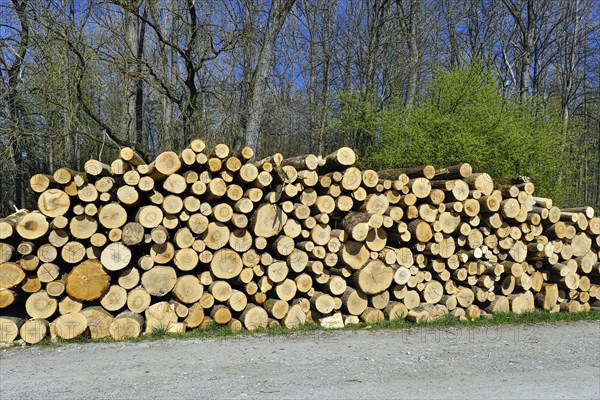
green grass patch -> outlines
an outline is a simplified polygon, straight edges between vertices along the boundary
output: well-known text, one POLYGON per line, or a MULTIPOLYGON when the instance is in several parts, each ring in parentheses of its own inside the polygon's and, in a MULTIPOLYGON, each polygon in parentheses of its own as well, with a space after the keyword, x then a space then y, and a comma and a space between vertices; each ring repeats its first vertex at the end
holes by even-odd
POLYGON ((336 332, 343 331, 368 330, 387 330, 416 329, 450 327, 468 327, 506 325, 519 325, 584 321, 595 321, 600 320, 600 311, 594 311, 574 313, 551 313, 544 311, 535 311, 521 314, 508 313, 494 314, 492 318, 485 318, 463 321, 451 316, 447 316, 434 321, 416 324, 402 320, 386 321, 370 324, 363 323, 339 329, 326 329, 315 323, 306 324, 292 329, 281 327, 248 331, 244 330, 235 332, 226 327, 212 325, 205 329, 196 329, 183 333, 169 333, 164 329, 159 329, 149 334, 121 341, 116 341, 111 338, 106 338, 93 340, 89 338, 81 337, 71 340, 60 339, 56 341, 46 338, 36 345, 41 347, 58 346, 69 344, 96 343, 138 342, 155 341, 174 339, 217 339, 238 338, 246 336, 274 336, 314 334, 320 331, 336 332))

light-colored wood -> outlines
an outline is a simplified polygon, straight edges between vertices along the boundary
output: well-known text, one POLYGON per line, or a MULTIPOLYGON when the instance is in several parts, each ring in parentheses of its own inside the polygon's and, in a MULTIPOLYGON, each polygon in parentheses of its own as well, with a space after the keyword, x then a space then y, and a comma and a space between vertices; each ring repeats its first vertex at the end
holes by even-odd
POLYGON ((357 287, 366 294, 376 294, 390 287, 394 276, 394 270, 379 260, 371 260, 362 268, 352 275, 352 280, 357 287))
POLYGON ((529 290, 521 294, 512 294, 508 296, 511 304, 511 312, 519 314, 525 312, 532 311, 535 309, 534 300, 534 296, 529 290))
MULTIPOLYGON (((16 291, 8 289, 3 289, 1 290, 0 291, 0 309, 6 308, 14 304, 20 296, 19 295, 16 291)), ((36 291, 41 289, 41 285, 40 283, 40 288, 36 288, 36 291)))
MULTIPOLYGON (((19 330, 19 334, 21 339, 26 343, 31 344, 35 344, 41 342, 47 335, 49 331, 49 324, 47 320, 41 319, 30 319, 32 320, 25 321, 19 330)), ((2 342, 2 336, 0 333, 0 342, 2 342)))
POLYGON ((118 271, 123 269, 127 267, 130 263, 132 258, 132 254, 130 249, 121 242, 115 242, 110 244, 103 249, 101 253, 100 260, 104 268, 110 271, 118 271))
POLYGON ((315 292, 315 294, 311 297, 310 301, 313 308, 317 311, 322 314, 328 314, 333 311, 334 307, 334 301, 333 297, 328 294, 320 292, 315 292))
POLYGON ((20 333, 20 329, 24 323, 24 320, 21 318, 5 316, 6 317, 0 317, 0 343, 8 344, 12 344, 16 340, 20 333))
POLYGON ((246 329, 252 331, 261 328, 266 328, 268 321, 268 313, 262 307, 252 304, 248 304, 246 308, 242 313, 239 318, 242 323, 246 329))
POLYGON ((20 284, 26 277, 26 275, 22 268, 18 264, 10 262, 2 262, 0 265, 0 289, 9 289, 14 287, 20 284))
POLYGON ((98 215, 98 219, 101 225, 108 229, 121 228, 127 221, 127 211, 120 204, 116 203, 111 203, 103 206, 101 208, 98 215))
POLYGON ((124 311, 115 317, 111 322, 109 328, 110 337, 115 340, 122 340, 139 337, 142 332, 144 324, 144 319, 141 315, 128 311, 124 311))
POLYGON ((85 315, 81 313, 68 313, 60 316, 50 324, 51 328, 50 327, 51 332, 55 332, 55 335, 65 340, 73 339, 78 337, 86 331, 88 327, 87 319, 85 315))
POLYGON ((157 297, 162 297, 168 294, 172 290, 176 283, 177 279, 177 275, 174 268, 166 266, 156 266, 151 269, 143 273, 141 279, 142 286, 147 290, 150 295, 157 297))
POLYGON ((28 240, 34 240, 43 237, 47 232, 49 227, 49 223, 44 215, 38 212, 32 212, 23 216, 18 222, 16 226, 16 231, 21 238, 28 240))
POLYGON ((210 263, 210 268, 215 277, 222 279, 230 279, 236 277, 241 271, 243 267, 243 263, 239 254, 230 249, 221 249, 214 254, 210 263))
POLYGON ((40 291, 30 295, 27 299, 25 304, 25 308, 28 315, 32 318, 37 318, 48 319, 57 311, 57 307, 58 303, 56 299, 49 297, 45 291, 40 291))
POLYGON ((127 291, 119 285, 112 285, 106 293, 101 297, 100 302, 101 306, 108 311, 113 312, 121 310, 125 306, 127 302, 127 291))
POLYGON ((37 202, 38 210, 46 216, 52 218, 66 214, 71 205, 70 198, 65 192, 59 189, 49 189, 40 194, 37 202))

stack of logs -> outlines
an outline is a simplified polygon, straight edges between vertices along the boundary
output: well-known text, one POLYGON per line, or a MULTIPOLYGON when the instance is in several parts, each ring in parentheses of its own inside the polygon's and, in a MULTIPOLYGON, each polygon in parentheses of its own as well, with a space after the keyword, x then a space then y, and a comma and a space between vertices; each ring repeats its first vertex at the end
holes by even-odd
POLYGON ((344 147, 324 157, 309 155, 284 159, 280 153, 255 162, 250 147, 234 155, 224 143, 207 152, 203 140, 194 140, 182 153, 163 152, 149 165, 133 150, 125 147, 111 165, 89 159, 82 172, 60 167, 53 175, 35 174, 30 181, 31 189, 39 194, 37 212, 22 211, 0 220, 0 315, 0 343, 20 339, 33 344, 48 336, 69 339, 82 335, 122 339, 157 330, 176 332, 222 324, 234 330, 297 325, 315 321, 329 327, 399 318, 420 322, 450 314, 463 319, 500 312, 521 312, 540 308, 551 312, 588 310, 600 306, 600 275, 598 260, 600 245, 600 220, 589 207, 560 210, 547 198, 533 197, 534 185, 522 176, 499 186, 487 173, 473 173, 468 163, 435 170, 433 166, 378 171, 357 169, 355 151, 344 147))

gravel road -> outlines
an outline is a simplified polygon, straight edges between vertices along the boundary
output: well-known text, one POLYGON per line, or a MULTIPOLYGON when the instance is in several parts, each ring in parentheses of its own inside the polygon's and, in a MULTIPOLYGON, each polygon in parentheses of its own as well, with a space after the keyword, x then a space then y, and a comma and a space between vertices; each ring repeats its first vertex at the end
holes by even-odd
POLYGON ((549 325, 479 327, 455 329, 420 329, 393 331, 318 332, 273 337, 262 335, 238 338, 171 340, 152 342, 97 344, 76 344, 53 347, 10 348, 0 351, 0 399, 42 398, 47 399, 94 398, 194 398, 277 399, 286 398, 353 399, 357 398, 390 399, 395 398, 552 399, 556 398, 600 399, 600 321, 549 325))

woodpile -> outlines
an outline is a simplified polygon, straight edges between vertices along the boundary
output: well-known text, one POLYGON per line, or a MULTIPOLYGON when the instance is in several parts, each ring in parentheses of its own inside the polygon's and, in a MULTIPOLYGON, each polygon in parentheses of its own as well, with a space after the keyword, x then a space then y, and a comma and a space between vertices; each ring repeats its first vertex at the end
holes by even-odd
POLYGON ((355 151, 344 147, 324 157, 309 155, 285 158, 279 153, 255 162, 250 147, 235 153, 223 143, 208 151, 202 140, 195 140, 179 154, 164 151, 149 165, 133 150, 125 147, 110 165, 94 160, 87 161, 82 172, 60 167, 53 175, 37 174, 30 179, 30 188, 39 194, 36 212, 22 211, 0 220, 0 316, 0 342, 39 342, 46 336, 70 339, 82 335, 123 339, 154 331, 183 332, 216 324, 235 330, 281 326, 292 327, 315 321, 329 327, 399 318, 417 323, 450 314, 462 319, 500 312, 523 312, 539 308, 550 312, 587 310, 600 308, 600 220, 589 207, 558 209, 550 199, 534 196, 534 185, 525 177, 512 178, 510 185, 497 185, 487 173, 474 173, 468 163, 435 170, 432 166, 378 171, 357 169, 355 151))

